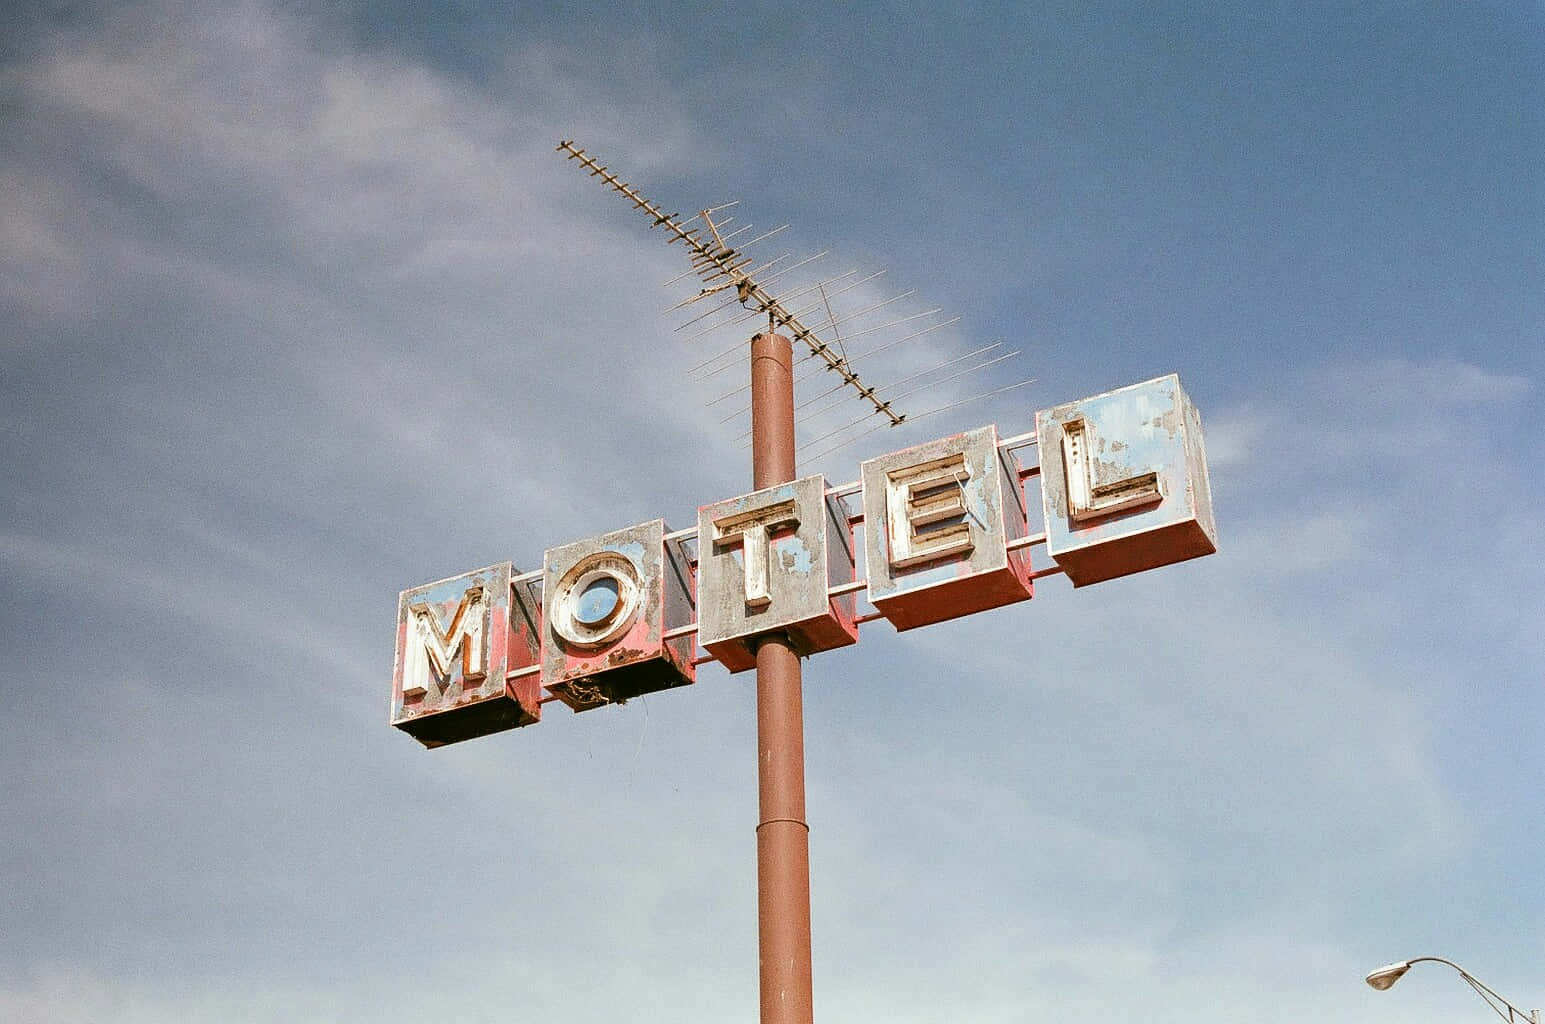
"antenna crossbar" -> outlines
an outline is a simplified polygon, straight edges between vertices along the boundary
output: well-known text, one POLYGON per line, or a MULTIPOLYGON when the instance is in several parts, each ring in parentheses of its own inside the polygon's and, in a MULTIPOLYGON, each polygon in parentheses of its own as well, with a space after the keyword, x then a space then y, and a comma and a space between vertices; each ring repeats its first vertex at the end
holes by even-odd
POLYGON ((834 350, 812 329, 791 312, 744 269, 752 260, 725 243, 711 217, 713 210, 704 210, 686 221, 680 220, 680 214, 667 213, 596 161, 571 141, 561 141, 557 149, 625 198, 652 219, 652 227, 665 227, 672 237, 667 242, 682 241, 689 250, 694 269, 707 284, 722 276, 734 285, 737 297, 741 304, 766 314, 773 329, 786 328, 794 339, 803 344, 848 386, 852 388, 894 427, 907 418, 896 412, 859 378, 844 356, 834 350), (686 224, 701 218, 712 240, 706 242, 698 229, 689 229, 686 224))

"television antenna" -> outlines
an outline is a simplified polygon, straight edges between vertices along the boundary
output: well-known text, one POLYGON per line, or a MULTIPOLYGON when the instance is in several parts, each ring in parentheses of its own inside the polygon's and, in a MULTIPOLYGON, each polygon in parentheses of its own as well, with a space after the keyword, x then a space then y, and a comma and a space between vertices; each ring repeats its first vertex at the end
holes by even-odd
POLYGON ((735 301, 747 308, 767 315, 771 333, 781 327, 842 380, 842 386, 851 388, 894 428, 907 419, 860 378, 846 356, 802 320, 798 312, 792 311, 755 276, 770 268, 770 264, 755 268, 755 258, 746 254, 747 242, 738 248, 729 244, 733 237, 722 234, 723 219, 717 224, 712 217, 730 205, 700 210, 696 216, 682 221, 680 214, 667 213, 567 139, 556 148, 580 165, 651 218, 653 227, 664 227, 671 235, 666 244, 685 243, 693 269, 703 283, 702 289, 681 306, 733 290, 735 301), (693 220, 702 220, 703 227, 689 227, 693 220))

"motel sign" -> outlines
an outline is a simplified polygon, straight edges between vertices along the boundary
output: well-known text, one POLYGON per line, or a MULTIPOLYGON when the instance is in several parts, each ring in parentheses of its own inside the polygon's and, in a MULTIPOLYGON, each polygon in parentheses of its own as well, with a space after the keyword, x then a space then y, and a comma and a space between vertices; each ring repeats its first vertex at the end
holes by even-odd
POLYGON ((1002 440, 990 425, 863 461, 859 483, 830 488, 820 474, 804 477, 700 507, 695 528, 672 531, 659 519, 548 549, 540 570, 521 573, 508 561, 401 592, 390 722, 430 748, 538 722, 543 704, 557 699, 577 713, 694 682, 698 663, 714 659, 734 673, 753 668, 759 637, 783 633, 802 657, 858 642, 860 622, 883 617, 899 632, 1030 599, 1035 578, 1059 571, 1078 587, 1212 553, 1216 540, 1200 418, 1176 376, 1170 375, 1038 412, 1034 421, 1039 465, 1023 468, 1017 453, 1030 447, 1030 435, 1002 440), (1040 509, 1027 509, 1024 480, 1039 476, 1040 509), (1032 568, 1031 546, 1042 543, 1055 567, 1032 568), (862 523, 865 581, 857 578, 856 524, 862 523), (861 590, 876 613, 861 614, 857 599, 861 590))

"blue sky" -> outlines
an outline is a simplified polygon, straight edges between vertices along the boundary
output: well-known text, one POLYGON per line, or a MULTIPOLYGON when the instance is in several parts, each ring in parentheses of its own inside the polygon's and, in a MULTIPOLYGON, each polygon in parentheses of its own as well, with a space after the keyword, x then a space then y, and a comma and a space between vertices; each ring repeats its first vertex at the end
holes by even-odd
POLYGON ((1001 339, 1016 358, 916 397, 915 412, 1028 378, 1036 383, 801 463, 835 482, 857 480, 859 460, 982 423, 1028 431, 1037 408, 1175 371, 1204 414, 1221 548, 1213 557, 1078 591, 1051 578, 1030 603, 900 635, 875 622, 857 647, 809 659, 805 668, 817 1017, 860 1023, 1139 1017, 1157 1021, 1484 1021, 1489 1013, 1457 978, 1429 965, 1383 995, 1360 984, 1372 966, 1423 953, 1451 956, 1524 1007, 1545 1003, 1545 944, 1542 462, 1537 441, 1545 400, 1545 17, 1538 4, 966 5, 947 11, 879 5, 567 6, 216 3, 47 6, 0 20, 0 627, 3 631, 0 1019, 23 1021, 755 1020, 754 723, 751 677, 704 666, 697 686, 429 753, 387 725, 395 606, 400 589, 505 559, 531 570, 549 547, 660 516, 684 527, 699 506, 750 490, 739 422, 719 423, 735 373, 695 381, 688 367, 745 339, 739 326, 687 344, 676 330, 682 255, 552 150, 571 137, 673 211, 738 199, 748 221, 788 228, 788 250, 888 274, 836 302, 850 312, 904 290, 959 321, 859 370, 881 382, 1001 339))

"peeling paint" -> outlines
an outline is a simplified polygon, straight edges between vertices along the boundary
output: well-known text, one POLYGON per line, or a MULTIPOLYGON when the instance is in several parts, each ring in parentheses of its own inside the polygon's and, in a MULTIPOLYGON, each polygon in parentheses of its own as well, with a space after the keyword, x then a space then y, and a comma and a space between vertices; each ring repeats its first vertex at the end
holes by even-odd
POLYGON ((689 621, 691 598, 685 591, 687 577, 678 570, 667 571, 664 520, 656 520, 549 549, 544 558, 541 684, 576 712, 623 701, 640 694, 692 683, 695 679, 691 641, 663 641, 664 632, 689 621), (587 579, 618 587, 619 603, 592 623, 578 619, 575 607, 587 579))
POLYGON ((1210 553, 1217 549, 1199 418, 1174 374, 1045 410, 1036 415, 1042 465, 1041 484, 1049 553, 1077 587, 1210 553), (1072 469, 1064 456, 1063 438, 1075 429, 1094 438, 1088 445, 1100 455, 1087 461, 1089 489, 1108 489, 1110 512, 1102 513, 1098 504, 1076 510, 1070 495, 1072 469))
POLYGON ((431 748, 535 722, 539 717, 539 705, 530 689, 507 691, 505 681, 509 669, 525 664, 531 650, 512 624, 512 565, 507 562, 403 591, 399 599, 397 643, 390 722, 431 748))
POLYGON ((1027 599, 1032 594, 1028 552, 1008 553, 1007 540, 1025 535, 1027 527, 1022 500, 1004 502, 1005 494, 1018 491, 1020 482, 999 457, 996 430, 987 426, 865 461, 861 469, 865 518, 865 547, 869 601, 900 631, 1027 599), (906 537, 908 511, 894 481, 916 479, 916 467, 953 465, 961 469, 959 521, 948 525, 959 539, 930 551, 925 543, 917 554, 906 537), (1009 519, 1002 510, 1011 506, 1016 514, 1009 519))
MULTIPOLYGON (((846 497, 827 495, 824 477, 812 476, 699 508, 696 570, 682 535, 666 544, 667 526, 660 519, 547 550, 542 573, 517 577, 510 562, 406 590, 399 601, 391 719, 429 747, 535 722, 543 688, 577 712, 624 701, 635 695, 694 682, 697 643, 733 672, 753 667, 757 637, 785 632, 802 655, 853 644, 858 639, 856 588, 833 597, 830 592, 856 580, 853 520, 846 497)), ((1037 412, 1038 472, 1047 551, 1077 587, 1217 550, 1200 415, 1172 375, 1037 412)), ((899 631, 1029 598, 1032 592, 1028 513, 1016 453, 1029 445, 999 449, 996 428, 989 425, 863 462, 861 481, 868 599, 899 631)))
POLYGON ((839 523, 827 503, 824 477, 812 476, 699 508, 698 643, 734 672, 754 666, 753 640, 767 632, 788 631, 803 654, 856 643, 857 633, 852 597, 834 603, 827 593, 832 584, 853 580, 855 572, 850 528, 844 515, 839 523), (770 564, 777 567, 761 580, 744 550, 748 543, 767 543, 770 564), (746 534, 736 523, 762 521, 758 514, 779 510, 768 522, 784 524, 759 535, 746 534), (846 533, 845 542, 833 543, 835 530, 846 533))
POLYGON ((812 553, 807 546, 801 543, 796 539, 790 543, 778 546, 779 563, 787 571, 806 576, 810 575, 814 566, 814 561, 812 553))

